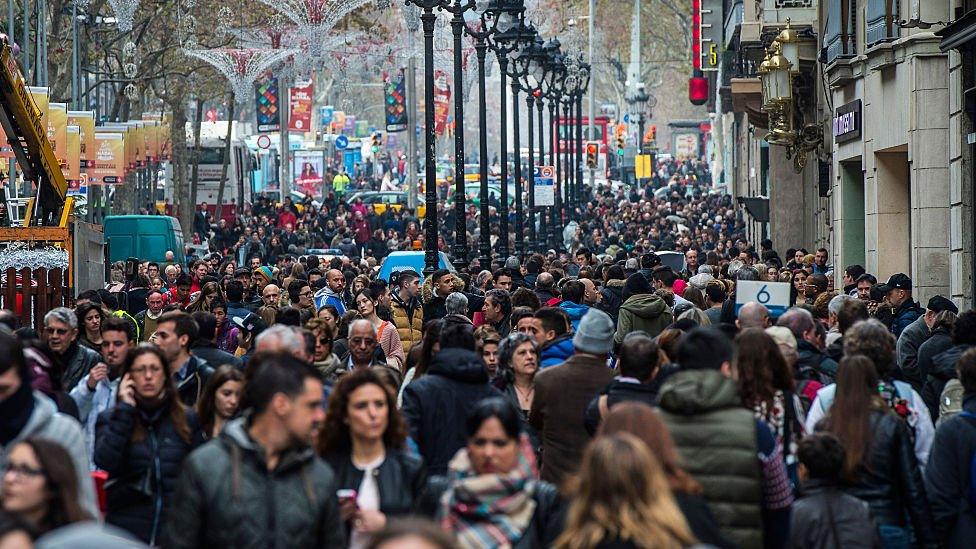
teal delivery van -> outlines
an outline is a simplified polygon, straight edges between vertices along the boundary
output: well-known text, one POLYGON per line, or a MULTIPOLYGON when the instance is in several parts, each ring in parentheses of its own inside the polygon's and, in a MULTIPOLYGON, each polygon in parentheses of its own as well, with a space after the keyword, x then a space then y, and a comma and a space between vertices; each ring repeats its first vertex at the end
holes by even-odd
POLYGON ((106 217, 104 221, 104 234, 110 262, 124 261, 131 256, 146 261, 163 262, 167 251, 173 251, 175 261, 181 264, 185 262, 184 245, 182 230, 177 219, 169 216, 151 215, 122 215, 106 217))

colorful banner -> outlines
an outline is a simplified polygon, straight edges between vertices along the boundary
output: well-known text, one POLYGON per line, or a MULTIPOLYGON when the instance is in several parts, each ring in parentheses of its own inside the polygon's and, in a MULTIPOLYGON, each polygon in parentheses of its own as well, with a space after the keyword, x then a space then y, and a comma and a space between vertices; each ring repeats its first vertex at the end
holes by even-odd
POLYGON ((385 90, 385 102, 386 128, 387 132, 398 132, 407 130, 407 118, 405 89, 404 76, 402 69, 394 77, 387 79, 385 90))
POLYGON ((345 125, 346 115, 344 111, 334 111, 331 126, 334 132, 340 132, 344 129, 345 125))
POLYGON ((335 110, 333 105, 329 105, 320 107, 320 119, 321 127, 324 129, 331 127, 334 117, 335 110))
POLYGON ((41 114, 41 119, 42 127, 47 128, 48 126, 48 107, 49 99, 47 87, 28 87, 32 97, 35 106, 41 114))
POLYGON ((292 153, 292 163, 293 187, 307 196, 321 199, 324 167, 324 156, 322 150, 300 150, 292 153))
POLYGON ((310 81, 307 85, 293 87, 289 89, 289 115, 288 131, 301 132, 307 132, 311 131, 312 110, 313 96, 313 85, 310 81))
POLYGON ((124 178, 125 154, 125 139, 122 133, 99 133, 94 136, 95 145, 94 166, 90 168, 88 174, 92 179, 91 184, 120 184, 124 178))
POLYGON ((50 142, 56 158, 60 161, 67 161, 66 149, 67 145, 67 104, 63 103, 49 103, 48 108, 48 138, 50 142))
POLYGON ((279 131, 281 128, 281 119, 278 89, 278 78, 270 77, 258 81, 255 86, 256 107, 257 119, 257 128, 258 132, 264 132, 279 131))
POLYGON ((450 107, 451 93, 450 82, 448 74, 443 71, 437 70, 434 75, 434 107, 435 129, 436 135, 442 135, 446 129, 446 124, 450 107))
POLYGON ((93 164, 93 158, 89 158, 89 151, 94 151, 95 144, 94 142, 95 128, 94 111, 67 111, 67 124, 79 127, 80 141, 80 166, 85 169, 93 164))
POLYGON ((81 145, 80 132, 80 127, 73 125, 66 127, 66 165, 64 171, 65 178, 69 180, 80 180, 82 173, 80 167, 80 149, 81 145))

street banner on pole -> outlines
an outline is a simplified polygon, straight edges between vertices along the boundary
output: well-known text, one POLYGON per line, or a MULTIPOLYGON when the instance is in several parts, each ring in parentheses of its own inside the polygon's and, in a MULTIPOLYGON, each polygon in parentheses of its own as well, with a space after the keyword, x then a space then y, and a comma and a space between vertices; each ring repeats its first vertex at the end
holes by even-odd
POLYGON ((555 168, 552 166, 536 166, 534 169, 534 199, 536 207, 547 206, 555 206, 555 168))
POLYGON ((124 135, 120 133, 95 133, 95 145, 94 166, 88 172, 93 177, 92 184, 116 184, 121 182, 124 176, 125 153, 124 148, 124 135))
POLYGON ((278 92, 278 78, 270 77, 258 81, 255 86, 256 98, 257 128, 259 132, 264 132, 279 131, 281 128, 281 117, 278 92))
POLYGON ((387 79, 386 83, 385 102, 386 128, 387 132, 400 132, 407 130, 407 114, 405 102, 406 98, 405 92, 404 75, 402 69, 394 76, 387 79))
POLYGON ((95 131, 94 111, 68 111, 67 116, 67 124, 78 126, 80 138, 80 167, 85 168, 93 165, 94 159, 89 156, 89 150, 93 155, 95 148, 95 143, 94 139, 95 131))
POLYGON ((443 71, 437 70, 434 75, 434 102, 435 134, 442 135, 446 129, 446 125, 450 106, 451 96, 451 92, 449 76, 443 71))
POLYGON ((651 155, 642 155, 640 154, 635 156, 635 175, 637 179, 644 179, 653 177, 653 171, 651 159, 651 155))
POLYGON ((81 145, 80 134, 80 128, 74 124, 66 127, 66 164, 62 170, 67 180, 79 180, 81 176, 80 161, 80 149, 81 145))
POLYGON ((289 89, 289 105, 290 113, 288 126, 288 130, 294 132, 308 132, 312 130, 311 123, 312 112, 313 84, 310 82, 305 85, 293 87, 289 89))

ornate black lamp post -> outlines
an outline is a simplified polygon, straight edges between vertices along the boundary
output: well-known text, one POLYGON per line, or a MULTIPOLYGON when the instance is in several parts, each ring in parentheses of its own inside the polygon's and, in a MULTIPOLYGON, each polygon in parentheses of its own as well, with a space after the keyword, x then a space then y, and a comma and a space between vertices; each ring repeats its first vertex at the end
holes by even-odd
MULTIPOLYGON (((517 42, 521 52, 517 56, 513 50, 513 58, 502 70, 504 91, 504 77, 507 68, 507 74, 511 79, 513 118, 513 135, 515 199, 515 251, 520 258, 524 258, 526 249, 525 242, 523 211, 524 192, 523 194, 519 112, 520 108, 519 99, 520 81, 527 77, 528 65, 526 54, 531 54, 530 50, 534 44, 537 33, 534 28, 524 24, 524 17, 519 23, 517 32, 511 31, 519 36, 517 42)), ((503 181, 502 191, 503 195, 502 203, 506 213, 503 219, 503 227, 507 226, 507 210, 506 195, 507 181, 503 181)), ((503 180, 506 180, 505 174, 507 154, 504 133, 502 139, 503 169, 503 180)), ((532 119, 530 106, 528 119, 530 127, 532 119)), ((530 144, 532 139, 530 132, 529 137, 530 144)), ((507 251, 507 245, 502 248, 507 251)), ((503 233, 507 237, 503 228, 503 233)))
MULTIPOLYGON (((464 16, 465 12, 475 9, 475 0, 442 0, 440 8, 453 14, 451 22, 453 36, 454 76, 454 114, 455 171, 454 175, 455 191, 454 199, 455 211, 455 242, 453 252, 453 261, 456 266, 463 268, 467 266, 469 253, 467 242, 466 209, 464 170, 465 158, 464 133, 464 93, 462 83, 463 76, 462 57, 462 39, 466 26, 464 16)), ((432 103, 425 103, 425 110, 433 111, 432 103)))

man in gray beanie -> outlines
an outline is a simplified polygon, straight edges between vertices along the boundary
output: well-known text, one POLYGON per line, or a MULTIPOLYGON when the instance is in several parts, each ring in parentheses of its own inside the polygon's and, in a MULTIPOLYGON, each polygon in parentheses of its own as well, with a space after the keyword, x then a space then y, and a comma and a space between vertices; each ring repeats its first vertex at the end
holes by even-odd
POLYGON ((607 357, 612 347, 615 328, 613 321, 606 313, 595 308, 591 308, 582 318, 573 340, 574 354, 561 364, 541 371, 535 377, 534 392, 529 421, 539 434, 543 445, 542 479, 559 486, 566 477, 576 472, 589 438, 583 422, 585 410, 590 400, 613 379, 613 373, 607 364, 607 357))

